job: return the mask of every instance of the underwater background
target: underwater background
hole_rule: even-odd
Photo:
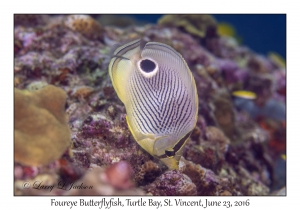
[[[284,58],[286,58],[286,15],[284,14],[223,14],[211,14],[220,22],[224,22],[229,24],[234,27],[242,42],[242,43],[258,53],[267,54],[271,51],[275,52],[279,54]],[[133,18],[137,20],[143,21],[151,23],[156,23],[159,18],[164,15],[160,14],[127,14],[121,16],[125,16]]]
[[[286,195],[286,65],[285,58],[286,28],[285,15],[115,15],[37,15],[15,14],[14,22],[14,195],[199,195]],[[185,146],[178,170],[170,170],[156,158],[144,151],[135,141],[127,125],[125,107],[116,94],[108,74],[108,65],[111,59],[111,50],[115,44],[142,37],[148,41],[165,43],[180,53],[188,65],[195,79],[199,103],[198,120],[189,140]],[[48,186],[55,186],[51,191]]]

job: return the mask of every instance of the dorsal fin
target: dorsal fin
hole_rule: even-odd
[[[114,57],[115,54],[114,54],[117,49],[121,46],[126,44],[132,41],[136,40],[136,38],[130,38],[132,39],[127,39],[120,42],[121,43],[114,44],[111,48],[109,53],[110,57]]]
[[[142,51],[147,43],[147,41],[145,39],[141,38],[140,41],[140,51]]]

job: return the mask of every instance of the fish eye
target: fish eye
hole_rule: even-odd
[[[156,64],[152,61],[148,59],[145,59],[140,62],[140,66],[141,70],[145,71],[145,72],[149,73],[155,70],[156,66]]]
[[[175,156],[175,152],[173,148],[169,148],[165,150],[165,155],[169,157],[171,157]]]
[[[150,58],[144,58],[140,60],[139,60],[137,64],[137,66],[139,70],[142,74],[144,77],[149,78],[155,75],[158,71],[158,66],[157,62]]]

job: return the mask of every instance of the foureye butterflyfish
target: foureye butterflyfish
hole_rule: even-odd
[[[127,115],[126,117],[128,126],[134,138],[141,147],[153,156],[158,158],[171,169],[178,169],[178,165],[185,145],[190,135],[196,124],[198,112],[198,96],[194,78],[187,64],[184,59],[179,53],[169,46],[165,44],[156,42],[144,42],[138,39],[117,47],[112,56],[109,66],[109,73],[113,86],[116,91],[118,96],[125,106]]]

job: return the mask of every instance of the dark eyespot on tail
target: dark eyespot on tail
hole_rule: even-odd
[[[148,59],[145,59],[140,62],[140,66],[141,70],[143,70],[145,72],[149,73],[155,70],[156,66],[156,64],[152,61]]]

